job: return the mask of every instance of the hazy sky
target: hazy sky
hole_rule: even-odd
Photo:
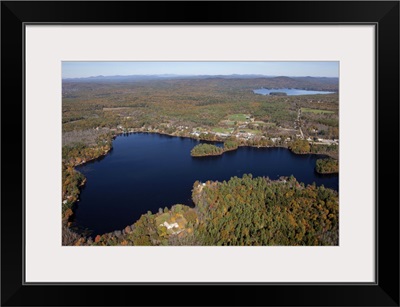
[[[338,77],[339,73],[339,62],[334,61],[330,62],[313,62],[62,62],[62,78],[86,77],[102,75],[106,76],[121,75],[141,75],[164,74],[195,75],[219,75],[242,74],[257,74],[279,76],[308,76],[331,77]]]

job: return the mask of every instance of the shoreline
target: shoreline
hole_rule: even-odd
[[[315,171],[319,174],[324,175],[328,175],[339,174],[339,172],[318,172],[316,169]]]

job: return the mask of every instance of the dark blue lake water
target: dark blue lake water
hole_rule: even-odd
[[[287,94],[288,96],[299,95],[305,95],[324,94],[331,94],[335,92],[323,91],[319,91],[305,90],[289,88],[271,89],[267,89],[263,88],[261,89],[252,90],[255,94],[268,95],[272,92],[283,92]]]
[[[234,176],[241,176],[245,173],[250,173],[254,176],[268,176],[272,179],[277,179],[281,176],[289,176],[293,174],[299,181],[308,184],[314,183],[338,190],[338,175],[321,175],[314,172],[315,160],[321,156],[314,155],[297,155],[284,148],[263,148],[241,147],[237,151],[226,152],[221,156],[194,158],[190,156],[190,151],[199,141],[187,138],[172,137],[158,134],[137,133],[117,137],[113,143],[113,150],[103,158],[77,167],[87,178],[86,184],[82,189],[79,202],[75,212],[74,226],[92,231],[92,236],[121,229],[132,224],[149,210],[155,213],[159,208],[170,207],[175,204],[193,205],[191,199],[191,190],[195,181],[217,180],[222,181]]]

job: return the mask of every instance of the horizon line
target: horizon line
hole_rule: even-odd
[[[194,76],[251,76],[272,77],[290,77],[288,78],[297,77],[301,77],[322,78],[338,78],[340,77],[328,76],[320,76],[300,75],[296,76],[284,75],[273,75],[253,74],[131,74],[127,75],[99,75],[83,77],[62,77],[62,80],[73,79],[86,79],[90,78],[107,77],[119,77],[140,76],[181,76],[185,77]]]

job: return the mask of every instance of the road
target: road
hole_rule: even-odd
[[[301,137],[301,139],[304,139],[304,135],[301,128],[301,120],[300,122],[301,114],[301,108],[299,108],[298,111],[297,120],[295,123],[295,129],[296,127],[296,123],[297,121],[297,123]]]

